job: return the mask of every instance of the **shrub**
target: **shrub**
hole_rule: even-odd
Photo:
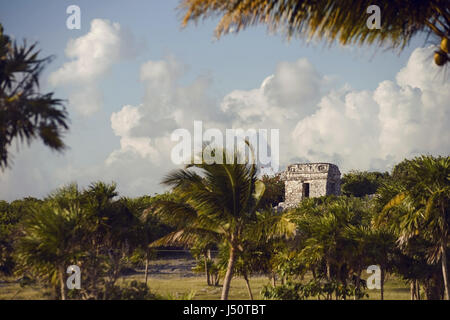
[[[159,298],[158,296],[150,292],[149,288],[145,283],[136,281],[131,281],[128,285],[124,286],[115,286],[111,287],[108,293],[108,300],[158,300]]]

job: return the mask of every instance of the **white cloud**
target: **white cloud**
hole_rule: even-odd
[[[187,84],[180,84],[187,68],[173,57],[170,56],[163,60],[157,61],[148,61],[141,66],[140,77],[145,89],[144,97],[141,104],[137,106],[126,105],[120,110],[111,114],[111,127],[120,140],[120,147],[112,151],[105,161],[104,167],[98,169],[104,171],[106,176],[111,177],[128,191],[135,190],[139,193],[153,185],[154,190],[160,190],[159,182],[164,174],[175,167],[171,160],[171,149],[177,143],[170,140],[172,131],[178,128],[192,129],[194,120],[202,120],[206,124],[217,127],[222,119],[218,105],[209,95],[210,78],[206,76],[201,76]]]
[[[120,137],[120,150],[116,150],[112,152],[106,161],[106,164],[109,165],[114,162],[120,160],[122,155],[131,152],[137,154],[142,158],[146,158],[158,164],[160,157],[158,150],[152,145],[152,139],[148,137],[135,137],[131,136],[131,130],[137,126],[142,118],[139,107],[135,107],[127,105],[122,108],[119,112],[111,114],[111,126],[115,134]]]
[[[338,164],[344,172],[351,169],[372,170],[386,170],[406,157],[411,157],[422,153],[447,154],[450,147],[448,103],[450,96],[449,83],[437,77],[439,70],[428,57],[432,49],[421,48],[414,51],[405,67],[400,70],[395,81],[384,81],[373,91],[357,91],[346,85],[336,88],[331,76],[320,75],[307,59],[280,63],[273,74],[263,80],[260,87],[250,90],[235,90],[216,103],[208,95],[208,80],[202,77],[183,87],[179,83],[186,68],[172,57],[159,61],[149,61],[141,67],[141,80],[146,86],[145,97],[141,106],[125,106],[111,117],[112,128],[121,140],[121,147],[110,154],[107,164],[117,169],[127,163],[138,180],[142,180],[141,172],[152,172],[147,184],[154,180],[159,181],[168,170],[174,167],[170,160],[170,151],[174,143],[169,140],[170,134],[175,128],[185,128],[192,131],[193,120],[202,120],[205,127],[256,129],[280,129],[280,160],[282,166],[297,161],[328,161]],[[128,170],[127,179],[131,176]]]
[[[425,153],[448,155],[450,148],[450,131],[447,126],[450,121],[450,82],[443,77],[442,70],[433,64],[432,57],[433,48],[418,48],[412,54],[407,64],[398,73],[396,79],[381,82],[375,90],[356,90],[347,85],[336,85],[330,75],[321,75],[307,59],[280,63],[273,73],[261,81],[260,87],[249,90],[234,90],[219,100],[211,96],[211,76],[201,76],[187,83],[183,79],[187,69],[182,63],[173,57],[158,61],[148,61],[141,66],[140,78],[145,90],[141,104],[135,106],[127,105],[111,115],[111,127],[120,144],[98,163],[82,166],[75,163],[48,168],[42,172],[38,168],[26,170],[24,176],[19,169],[2,176],[13,189],[0,191],[11,195],[23,185],[34,186],[29,189],[45,190],[51,181],[63,181],[66,174],[67,182],[75,180],[85,183],[97,180],[116,181],[123,195],[139,195],[162,191],[159,183],[164,175],[176,166],[170,160],[171,150],[175,143],[169,140],[172,131],[179,128],[185,128],[192,132],[194,120],[203,120],[204,132],[207,128],[280,129],[280,161],[282,166],[296,161],[328,161],[338,164],[343,172],[351,169],[372,170],[389,170],[391,166],[405,158]],[[78,79],[95,83],[111,66],[112,62],[86,73],[80,73]],[[72,63],[91,62],[91,58],[82,58],[80,53]],[[113,24],[104,22],[101,30],[116,30]],[[116,47],[111,39],[106,46]],[[63,73],[57,73],[63,83]],[[87,103],[94,100],[79,99]],[[90,111],[95,107],[87,106]],[[108,60],[113,61],[112,55]]]
[[[321,95],[325,92],[329,84],[329,79],[318,74],[318,73],[307,59],[303,58],[293,62],[282,62],[278,65],[274,74],[264,79],[260,87],[249,91],[236,90],[225,96],[221,104],[222,110],[226,113],[232,113],[235,122],[244,125],[249,125],[267,121],[280,124],[302,118],[313,113],[316,109]]]
[[[382,81],[374,92],[361,92],[352,90],[338,94],[332,93],[325,95],[319,104],[319,110],[314,114],[299,121],[291,137],[298,142],[297,153],[300,157],[313,161],[336,161],[344,169],[372,169],[385,170],[403,159],[426,153],[447,155],[450,149],[450,132],[448,128],[450,117],[448,106],[450,99],[450,83],[441,76],[442,70],[435,66],[430,58],[433,48],[419,48],[413,52],[406,66],[399,72],[395,81]]]
[[[63,86],[69,88],[69,105],[72,106],[83,115],[91,115],[100,109],[103,103],[102,93],[98,86],[101,79],[121,57],[126,56],[127,47],[133,47],[118,23],[113,23],[107,20],[95,19],[91,22],[90,32],[76,39],[71,39],[68,43],[65,51],[66,55],[71,61],[65,63],[57,70],[49,75],[49,81],[52,86]]]

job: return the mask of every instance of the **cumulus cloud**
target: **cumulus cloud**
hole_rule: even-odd
[[[441,70],[431,62],[433,48],[418,48],[412,54],[406,66],[399,71],[395,81],[382,81],[374,91],[357,91],[346,85],[336,88],[330,76],[320,75],[306,59],[280,63],[274,74],[266,78],[259,88],[246,91],[236,90],[225,96],[221,103],[222,110],[233,118],[233,126],[280,129],[280,161],[283,166],[296,161],[328,161],[336,163],[345,171],[350,169],[373,170],[388,170],[396,163],[406,158],[425,153],[438,154],[447,154],[450,149],[450,132],[447,127],[450,119],[448,104],[450,100],[450,84]]]
[[[450,138],[447,126],[450,120],[448,105],[450,94],[449,82],[439,76],[439,70],[429,58],[432,48],[419,48],[413,52],[406,66],[400,70],[395,81],[382,81],[374,91],[357,91],[346,85],[337,87],[329,75],[321,75],[307,59],[280,63],[273,74],[264,79],[259,87],[251,90],[234,90],[217,102],[209,97],[209,80],[201,77],[186,86],[180,86],[180,80],[187,69],[172,57],[159,61],[149,61],[141,67],[141,80],[146,86],[144,102],[138,106],[126,106],[111,116],[111,125],[116,135],[120,137],[120,148],[111,153],[106,162],[108,166],[118,168],[127,163],[134,171],[138,180],[142,180],[141,172],[152,172],[150,180],[160,180],[163,174],[174,166],[170,159],[170,153],[174,143],[170,141],[170,133],[177,128],[186,128],[192,130],[193,120],[203,120],[204,126],[222,129],[229,128],[280,129],[280,161],[282,166],[299,161],[328,161],[338,164],[344,172],[351,169],[370,170],[388,170],[402,159],[424,153],[447,154],[450,149]],[[127,171],[127,179],[131,178]]]
[[[111,68],[111,67],[123,57],[127,56],[134,46],[129,42],[133,40],[127,33],[123,31],[118,23],[113,23],[108,20],[94,19],[91,23],[90,29],[88,33],[76,39],[70,39],[65,50],[66,57],[72,60],[65,63],[57,70],[49,75],[49,83],[54,86],[60,86],[68,88],[70,92],[69,97],[69,104],[83,115],[91,115],[100,109],[103,103],[102,93],[98,86],[101,79]]]
[[[231,113],[235,121],[243,125],[257,122],[272,121],[276,123],[281,123],[297,119],[302,118],[314,112],[317,104],[321,95],[325,93],[330,83],[329,78],[322,76],[318,73],[307,59],[303,58],[293,62],[283,62],[279,63],[274,74],[264,79],[260,87],[249,91],[236,90],[225,96],[221,104],[221,108],[224,113]]]
[[[127,192],[131,190],[149,190],[150,186],[155,190],[161,190],[159,183],[162,177],[167,171],[176,167],[171,160],[171,149],[177,142],[171,140],[171,133],[177,128],[185,128],[192,131],[194,120],[202,120],[206,125],[225,128],[223,115],[217,103],[209,94],[211,79],[208,75],[203,75],[186,84],[181,81],[187,70],[186,66],[171,55],[163,60],[150,60],[141,65],[140,78],[145,90],[141,105],[136,106],[126,105],[111,115],[111,127],[114,133],[120,140],[120,147],[112,151],[105,161],[104,168],[99,169],[119,183],[125,185]]]
[[[120,160],[122,155],[130,152],[140,156],[142,158],[148,158],[155,163],[159,163],[159,153],[152,143],[152,139],[149,137],[133,137],[131,134],[132,129],[138,126],[142,117],[140,113],[140,108],[127,105],[122,108],[119,112],[111,114],[111,126],[115,134],[121,138],[120,143],[120,150],[113,151],[105,163],[108,165],[115,161]]]
[[[332,92],[321,98],[318,112],[303,119],[299,120],[292,134],[292,139],[299,142],[297,150],[298,155],[312,161],[336,161],[343,169],[370,169],[385,170],[403,159],[426,153],[447,155],[450,149],[450,132],[447,127],[450,120],[449,106],[450,96],[450,83],[443,77],[442,70],[435,66],[430,58],[433,48],[418,48],[412,54],[407,64],[398,74],[395,81],[382,81],[373,92],[350,90],[346,92]]]
[[[83,168],[74,163],[49,170],[64,175],[70,174],[70,181],[76,180],[87,183],[95,180],[116,181],[122,194],[133,196],[161,191],[160,180],[169,170],[177,167],[170,159],[172,147],[177,143],[170,140],[173,130],[186,127],[193,135],[193,124],[195,120],[203,121],[203,132],[209,128],[276,129],[280,129],[280,157],[281,167],[290,163],[304,161],[326,161],[336,163],[343,172],[353,169],[368,170],[388,170],[397,162],[423,153],[448,155],[450,148],[450,131],[447,126],[450,121],[450,83],[441,70],[433,64],[431,57],[434,48],[418,48],[411,55],[408,62],[398,73],[395,79],[381,82],[374,90],[356,90],[348,85],[337,84],[330,75],[321,75],[306,58],[290,62],[280,62],[273,74],[261,80],[261,85],[251,90],[234,90],[220,99],[211,95],[212,76],[202,75],[189,82],[184,81],[187,69],[183,63],[171,56],[159,61],[151,60],[141,65],[140,80],[145,91],[140,104],[124,106],[110,117],[111,128],[119,142],[118,147],[110,152],[102,161]],[[96,81],[111,67],[111,62],[87,72],[77,71],[78,78],[87,83]],[[81,58],[84,54],[76,54],[74,60],[59,70],[76,70],[80,64],[93,62],[91,58]],[[43,173],[36,169],[23,179],[34,179],[20,184],[34,185]],[[103,21],[99,30],[110,30],[113,35],[119,31],[114,25]],[[52,75],[63,83],[76,81],[65,77],[64,71]],[[7,181],[17,181],[18,174],[6,174]],[[114,36],[104,45],[116,48]],[[116,56],[108,54],[108,61],[115,61]],[[45,175],[45,181],[54,181],[49,177]],[[97,100],[84,100],[80,97],[80,101],[92,102]],[[72,44],[78,48],[85,46]],[[58,181],[65,180],[58,176]],[[73,52],[84,52],[78,49]]]

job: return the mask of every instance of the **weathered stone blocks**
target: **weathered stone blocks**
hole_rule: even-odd
[[[293,164],[288,166],[281,176],[285,183],[285,202],[279,204],[279,207],[286,208],[295,206],[303,200],[303,199],[311,197],[318,197],[328,195],[340,195],[340,178],[341,174],[338,167],[336,165],[328,163],[304,163],[302,164]]]

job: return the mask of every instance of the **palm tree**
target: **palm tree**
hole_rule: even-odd
[[[197,164],[188,165],[185,169],[181,169],[168,174],[163,181],[163,184],[173,187],[175,192],[180,196],[181,202],[161,201],[156,214],[168,216],[173,223],[178,226],[177,230],[162,238],[155,245],[173,243],[192,243],[200,237],[216,238],[229,244],[229,256],[227,270],[225,275],[221,299],[227,300],[238,250],[243,252],[243,235],[248,224],[256,219],[256,211],[260,200],[264,192],[264,185],[257,178],[256,164],[238,164],[238,159],[236,154],[232,163],[216,164],[208,164],[204,162]],[[224,150],[224,160],[227,155]],[[198,172],[193,171],[194,167]]]
[[[436,64],[443,65],[449,61],[450,13],[447,0],[437,0],[417,1],[413,0],[377,2],[381,13],[381,30],[372,30],[367,27],[367,8],[375,3],[370,0],[274,0],[269,1],[257,0],[180,0],[180,8],[184,15],[182,22],[184,27],[191,21],[196,22],[203,18],[221,16],[215,31],[217,37],[229,32],[239,31],[250,26],[260,24],[267,24],[269,31],[281,30],[289,38],[296,36],[302,36],[310,38],[324,38],[331,42],[337,40],[344,45],[355,43],[360,44],[369,44],[388,45],[392,48],[404,48],[413,36],[421,32],[427,32],[439,38],[441,43],[441,49],[436,52],[435,59]]]
[[[104,286],[103,299],[107,299],[111,289],[113,288],[120,275],[120,272],[126,261],[127,257],[139,244],[140,236],[138,232],[142,231],[138,217],[133,214],[134,204],[127,198],[114,199],[118,196],[115,183],[108,184],[103,182],[96,182],[91,184],[83,194],[85,205],[86,214],[85,223],[85,239],[89,253],[87,261],[87,266],[91,268],[89,275],[91,279],[92,296],[96,298],[100,298],[98,289],[98,281],[104,281]]]
[[[66,300],[66,285],[64,280],[66,268],[75,262],[77,257],[80,252],[79,243],[80,238],[79,232],[81,217],[81,210],[77,205],[73,205],[66,209],[62,209],[57,206],[51,204],[47,204],[38,209],[34,209],[31,215],[26,218],[23,231],[23,235],[20,239],[18,250],[18,257],[24,267],[35,271],[38,275],[50,277],[52,283],[59,282],[60,296],[62,300]]]
[[[366,267],[375,263],[380,266],[381,275],[380,284],[380,299],[384,301],[384,286],[386,274],[391,268],[392,264],[390,257],[395,252],[395,236],[393,232],[387,228],[377,227],[373,225],[360,225],[356,226],[349,226],[346,231],[348,236],[355,244],[355,250],[352,254],[351,258],[355,257],[359,261],[356,261],[357,281],[357,289],[359,289],[361,272],[363,267]]]
[[[363,199],[342,197],[324,197],[306,201],[297,208],[299,232],[301,239],[299,259],[302,264],[313,272],[313,278],[324,278],[328,283],[339,282],[345,289],[354,270],[359,277],[364,264],[366,263],[361,242],[355,235],[360,235],[362,227],[367,224],[368,210]],[[327,298],[331,300],[331,292],[327,294]],[[346,298],[344,289],[342,298]],[[336,299],[339,294],[336,290]]]
[[[267,251],[274,250],[274,246],[282,247],[282,245],[295,236],[297,230],[297,226],[293,221],[294,216],[290,211],[275,211],[269,206],[256,213],[256,220],[252,221],[247,227],[243,239],[244,246],[246,250],[238,252],[238,256],[236,262],[234,272],[244,278],[249,296],[250,300],[253,300],[253,295],[250,284],[249,278],[252,273],[262,273],[268,271],[269,260],[272,255]]]
[[[64,279],[66,268],[70,265],[75,263],[82,255],[83,249],[81,245],[84,233],[84,217],[81,199],[81,195],[76,184],[70,184],[54,191],[39,205],[29,207],[23,221],[22,235],[19,237],[18,250],[18,257],[24,271],[30,270],[34,272],[39,276],[48,277],[53,284],[59,283],[59,293],[62,300],[66,300],[66,289]]]
[[[7,150],[16,138],[29,143],[36,138],[40,138],[44,144],[56,151],[63,151],[65,146],[62,140],[63,133],[68,129],[67,116],[62,100],[53,98],[53,93],[43,94],[39,92],[39,78],[45,65],[51,61],[51,57],[39,58],[39,52],[36,48],[36,44],[29,46],[25,43],[20,47],[3,33],[3,28],[0,23],[0,168],[4,169],[9,165],[10,155]]]
[[[211,239],[207,238],[202,238],[197,240],[195,244],[191,248],[191,253],[199,262],[203,263],[201,270],[205,272],[205,277],[207,285],[209,286],[214,284],[211,278],[210,266],[213,262],[212,260],[211,251],[216,245],[213,239]]]
[[[449,235],[449,230],[450,216],[448,213],[450,206],[450,157],[442,157],[422,156],[409,162],[409,174],[405,179],[403,191],[394,196],[385,206],[383,210],[383,216],[387,216],[391,210],[398,208],[400,206],[407,207],[407,210],[401,210],[401,216],[399,217],[400,235],[399,240],[400,244],[406,243],[416,235],[423,234],[424,238],[430,240],[434,245],[428,253],[429,263],[441,261],[443,279],[444,283],[445,299],[449,301],[449,289],[447,259],[447,250]]]
[[[411,284],[411,297],[415,300],[418,296],[419,286],[419,282],[423,284],[427,298],[431,300],[440,299],[443,291],[441,277],[442,279],[442,270],[427,259],[428,254],[435,245],[429,238],[426,238],[424,232],[415,232],[412,234],[407,226],[413,219],[407,219],[416,213],[416,209],[413,202],[404,199],[395,205],[391,204],[390,209],[382,209],[397,195],[405,192],[405,179],[411,176],[411,172],[408,168],[413,162],[413,160],[405,160],[395,166],[392,175],[392,179],[383,184],[378,190],[375,200],[377,214],[373,220],[375,229],[381,228],[387,230],[393,234],[397,240],[393,258],[393,268],[397,274]]]
[[[236,151],[233,158],[223,149],[223,159],[227,159],[227,163],[220,164],[216,163],[212,164],[203,163],[187,165],[185,169],[178,170],[167,175],[163,181],[164,184],[173,187],[179,201],[163,201],[158,203],[156,213],[169,220],[176,230],[153,244],[156,245],[180,243],[184,244],[193,244],[200,238],[207,238],[217,243],[227,243],[229,247],[228,261],[221,298],[223,301],[228,299],[230,286],[238,253],[245,251],[244,241],[247,235],[253,232],[252,228],[257,222],[257,211],[259,203],[264,193],[265,187],[263,183],[257,179],[257,168],[255,164],[245,163],[239,163],[239,156]],[[249,150],[253,151],[250,145]]]

